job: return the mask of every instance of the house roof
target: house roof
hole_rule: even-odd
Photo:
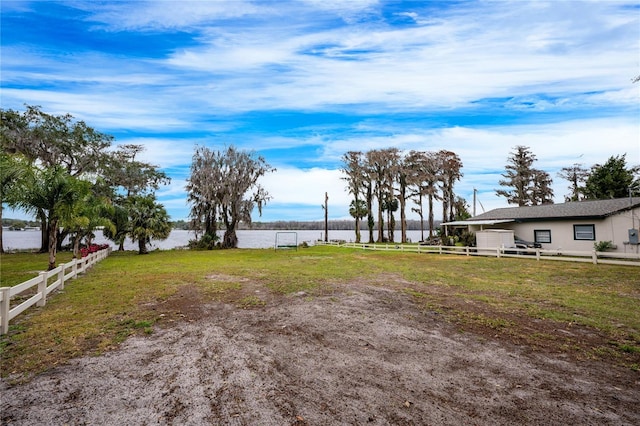
[[[623,198],[603,200],[570,202],[557,204],[550,204],[535,206],[516,207],[495,209],[485,213],[476,216],[467,220],[467,224],[474,224],[468,222],[473,222],[491,220],[504,220],[508,219],[517,220],[538,220],[553,219],[590,218],[602,218],[626,210],[633,208],[640,207],[640,197],[635,197],[631,198]]]
[[[514,219],[494,219],[480,220],[471,219],[467,220],[459,221],[454,221],[440,224],[442,225],[453,226],[460,226],[465,225],[463,226],[474,225],[493,225],[503,223],[514,222]]]

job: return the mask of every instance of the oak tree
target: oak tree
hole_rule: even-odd
[[[191,174],[187,184],[188,200],[191,205],[190,217],[195,225],[204,226],[205,235],[215,239],[217,228],[217,220],[222,221],[225,231],[221,244],[221,248],[236,248],[238,242],[236,232],[237,227],[240,222],[251,223],[251,213],[256,206],[262,214],[262,208],[271,197],[265,189],[258,183],[258,179],[267,173],[275,171],[263,158],[252,152],[241,151],[231,145],[224,151],[213,151],[206,147],[198,147],[194,154],[191,169]]]

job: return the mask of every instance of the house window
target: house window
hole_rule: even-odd
[[[551,230],[534,230],[534,241],[537,243],[551,243]]]
[[[574,225],[574,240],[588,240],[595,241],[595,225]]]

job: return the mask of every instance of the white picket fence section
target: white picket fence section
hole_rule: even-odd
[[[0,334],[4,334],[8,333],[10,321],[30,307],[34,305],[40,307],[45,306],[48,294],[57,289],[63,290],[66,281],[77,278],[78,274],[83,273],[96,263],[106,258],[111,252],[111,247],[86,255],[88,256],[79,259],[75,259],[65,264],[61,264],[56,268],[49,271],[43,271],[37,276],[18,285],[11,287],[0,287]],[[11,298],[37,285],[37,293],[18,305],[11,307]],[[53,279],[51,283],[48,282]]]
[[[375,244],[335,241],[325,242],[316,240],[315,245],[323,245],[350,248],[357,248],[365,250],[398,251],[421,253],[450,254],[473,256],[490,256],[500,258],[505,257],[544,260],[583,262],[589,262],[595,264],[607,264],[640,266],[640,253],[601,252],[595,251],[578,251],[508,248],[503,247],[489,248],[483,248],[452,246],[434,246],[410,244]]]

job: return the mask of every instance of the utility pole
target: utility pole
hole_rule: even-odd
[[[325,192],[325,203],[323,207],[325,215],[325,230],[324,243],[328,242],[328,194],[329,193]]]
[[[473,217],[477,216],[476,215],[476,199],[477,189],[475,188],[473,188]]]

